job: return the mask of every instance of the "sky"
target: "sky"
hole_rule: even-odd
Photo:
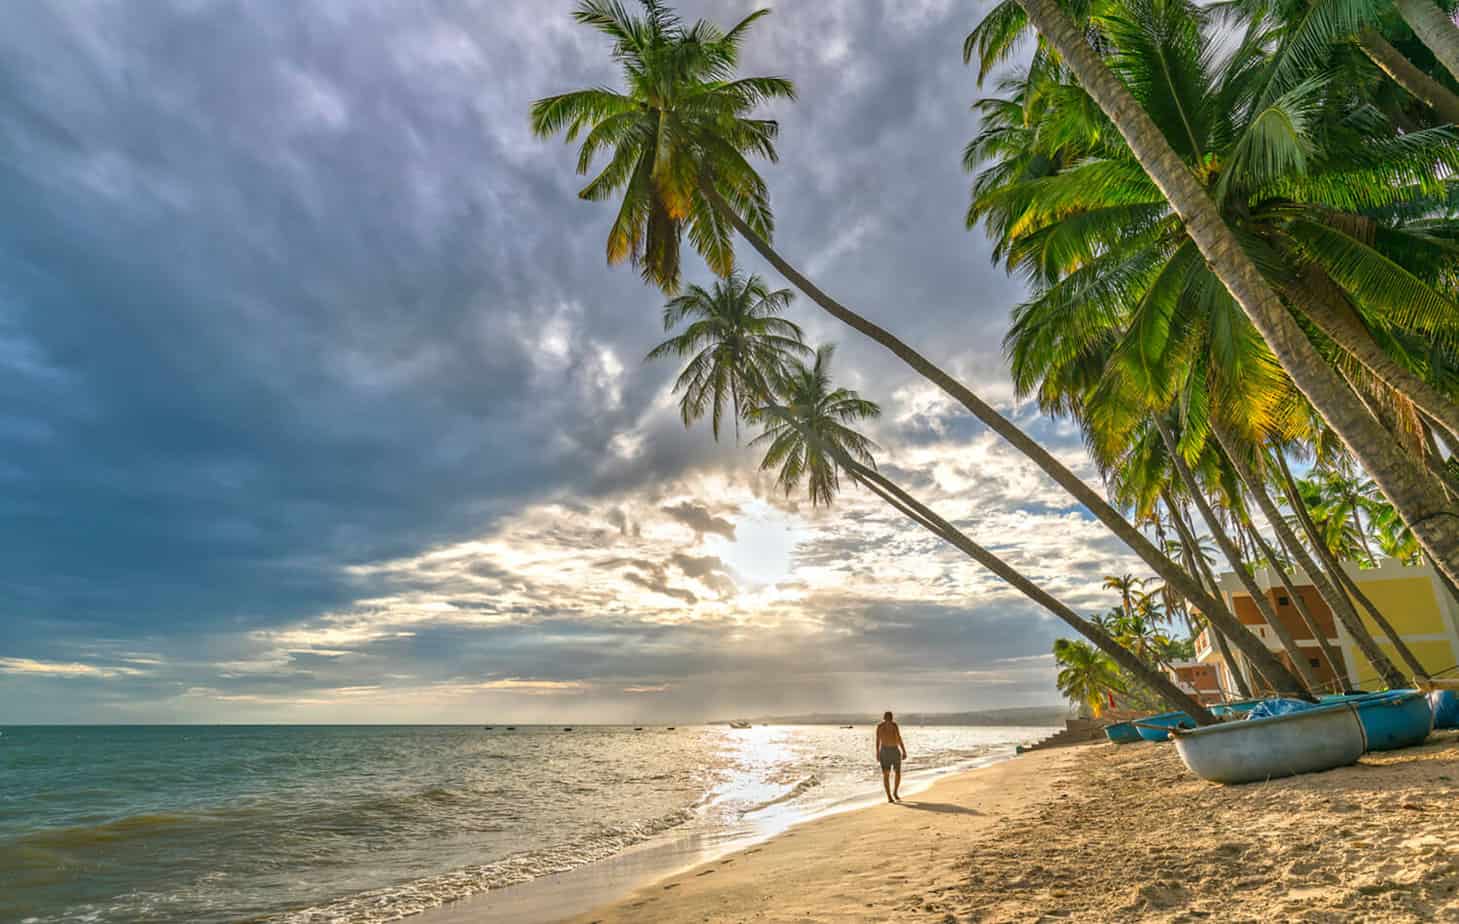
[[[660,338],[663,296],[603,256],[613,205],[578,200],[573,147],[532,137],[525,112],[535,97],[618,80],[599,35],[572,23],[570,0],[308,0],[298,3],[78,0],[12,9],[0,34],[0,667],[0,722],[291,722],[668,721],[808,711],[959,710],[1057,702],[1049,647],[1062,625],[865,494],[848,489],[830,510],[779,493],[742,437],[682,426],[669,388],[678,369],[642,358]],[[776,213],[778,248],[825,288],[955,372],[1092,480],[1075,430],[1015,401],[1000,350],[1009,312],[1023,294],[963,223],[969,179],[959,163],[980,91],[959,50],[981,6],[944,0],[782,1],[750,37],[743,72],[791,77],[800,97],[767,113],[781,121],[780,164],[762,164]],[[1131,556],[1039,473],[894,358],[797,298],[790,313],[815,343],[836,342],[836,378],[884,408],[869,432],[898,481],[1082,612],[1110,606],[1101,576],[1139,570]],[[683,4],[726,25],[753,8],[747,1]],[[744,246],[739,266],[785,285]],[[686,279],[710,279],[691,254]]]

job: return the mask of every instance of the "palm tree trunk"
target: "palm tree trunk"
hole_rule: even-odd
[[[1452,124],[1459,124],[1459,96],[1421,70],[1373,28],[1367,27],[1358,33],[1358,44],[1368,58],[1396,83],[1417,99],[1431,107],[1442,121]]]
[[[1309,692],[1315,687],[1315,679],[1306,658],[1288,629],[1273,609],[1270,601],[1247,568],[1235,543],[1219,521],[1180,452],[1174,437],[1164,419],[1157,412],[1152,418],[1170,457],[1172,464],[1212,535],[1254,604],[1277,638]]]
[[[1303,394],[1359,459],[1441,570],[1459,581],[1459,512],[1433,477],[1388,438],[1308,340],[1223,219],[1217,207],[1124,84],[1106,66],[1056,0],[1017,0],[1030,20],[1120,132],[1136,158],[1182,220],[1186,232]],[[1441,12],[1428,0],[1398,0],[1407,5],[1421,4],[1442,20]]]
[[[1444,463],[1445,458],[1434,435],[1434,429],[1438,427],[1438,423],[1420,412],[1420,420],[1426,456],[1430,469],[1436,472],[1443,480],[1451,496],[1459,496],[1459,479],[1455,478],[1454,474]],[[1459,445],[1459,440],[1446,434],[1446,444]]]
[[[1396,630],[1350,575],[1339,564],[1338,569],[1340,577],[1349,594],[1362,606],[1369,616],[1394,646],[1397,654],[1416,678],[1428,678],[1428,672]],[[1410,680],[1400,676],[1398,688],[1410,686]]]
[[[1094,623],[1084,619],[1016,570],[969,538],[954,526],[875,470],[864,466],[838,447],[822,440],[814,433],[798,428],[803,437],[833,457],[840,466],[885,502],[932,533],[955,547],[1073,628],[1103,651],[1135,678],[1177,710],[1186,712],[1199,725],[1215,724],[1218,720],[1198,702],[1183,691],[1163,672],[1151,668]]]
[[[1247,462],[1224,425],[1212,419],[1212,432],[1243,483],[1272,527],[1279,541],[1306,574],[1337,620],[1341,621],[1372,663],[1387,666],[1378,668],[1384,676],[1396,675],[1396,671],[1363,625],[1347,596],[1327,578],[1308,555],[1280,512],[1261,480]],[[1299,610],[1337,675],[1349,683],[1347,673],[1339,665],[1323,631],[1303,605]],[[1283,574],[1283,582],[1294,600],[1300,602],[1300,596],[1287,582],[1287,576]]]
[[[1199,545],[1192,529],[1176,506],[1168,488],[1162,491],[1162,496],[1170,513],[1172,521],[1181,540],[1182,552],[1188,570],[1201,576],[1213,597],[1217,599],[1224,610],[1225,604],[1215,578],[1200,552]],[[1207,626],[1242,698],[1252,698],[1252,693],[1243,670],[1224,635],[1207,619]]]
[[[1356,492],[1352,490],[1350,485],[1346,485],[1347,489],[1346,493],[1355,531],[1371,566],[1375,568],[1379,566],[1378,560],[1373,550],[1363,521],[1362,512]]]
[[[1436,574],[1439,578],[1445,590],[1456,604],[1459,604],[1459,587],[1441,572],[1436,571]]]
[[[889,332],[830,297],[788,263],[765,239],[752,230],[711,184],[704,181],[701,190],[732,225],[776,270],[830,315],[877,342],[968,409],[978,419],[1032,461],[1095,516],[1174,589],[1204,611],[1211,612],[1218,606],[1201,588],[1198,583],[1161,552],[1098,493],[1008,419],[943,370]],[[1237,621],[1222,627],[1232,642],[1267,676],[1275,689],[1300,695],[1302,684],[1266,648],[1264,644]]]
[[[1075,612],[957,529],[879,473],[862,465],[843,453],[836,453],[838,462],[862,484],[898,510],[915,514],[912,518],[935,535],[945,540],[1063,621],[1098,647],[1143,685],[1152,690],[1175,709],[1186,712],[1200,725],[1216,724],[1217,720],[1207,709],[1182,690],[1163,672],[1152,668],[1094,624],[1078,616]]]
[[[1459,406],[1417,375],[1402,366],[1376,342],[1361,320],[1348,306],[1332,304],[1320,297],[1306,297],[1298,301],[1299,308],[1321,332],[1365,367],[1374,376],[1402,394],[1454,436],[1459,436]]]
[[[1365,607],[1381,631],[1386,635],[1405,664],[1417,677],[1426,677],[1427,673],[1393,628],[1334,558],[1309,514],[1282,452],[1277,447],[1273,454],[1282,477],[1284,492],[1316,555],[1326,569],[1334,587],[1347,591],[1343,596],[1349,600],[1342,608],[1333,610],[1385,683],[1391,688],[1407,687],[1408,681],[1381,649],[1358,617],[1350,602],[1354,598]],[[1316,568],[1308,572],[1315,577]]]
[[[1459,26],[1432,0],[1394,0],[1394,6],[1407,25],[1455,79],[1459,81]]]
[[[1349,686],[1345,672],[1336,654],[1330,645],[1321,626],[1312,614],[1288,572],[1276,559],[1275,552],[1254,527],[1250,529],[1252,540],[1262,549],[1268,560],[1270,568],[1277,576],[1304,624],[1312,635],[1318,646],[1320,652],[1327,661],[1336,682],[1344,688]]]

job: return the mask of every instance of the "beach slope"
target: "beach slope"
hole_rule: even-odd
[[[1018,821],[1039,806],[1063,797],[1076,778],[1080,754],[1068,749],[1035,753],[942,780],[898,805],[887,804],[810,821],[764,843],[647,886],[613,904],[573,919],[574,924],[679,924],[685,922],[791,921],[800,922],[884,921],[892,919],[944,920],[967,877],[967,849],[974,840],[1016,837]]]
[[[1122,922],[1392,922],[1459,921],[1459,734],[1443,731],[1422,747],[1366,756],[1356,766],[1259,784],[1226,787],[1201,781],[1186,771],[1170,745],[1093,745],[1035,753],[945,780],[899,806],[886,805],[812,821],[758,846],[644,887],[619,901],[571,920],[576,924],[779,922],[922,921],[950,924],[1037,921]]]

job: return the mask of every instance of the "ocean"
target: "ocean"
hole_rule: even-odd
[[[687,727],[585,727],[295,726],[0,727],[0,922],[20,922],[350,924],[391,921],[457,899],[597,863],[656,839],[688,836],[724,840],[769,834],[801,819],[877,797],[881,785],[868,725],[847,729],[829,726]],[[908,784],[994,761],[1050,731],[1038,728],[906,726]]]

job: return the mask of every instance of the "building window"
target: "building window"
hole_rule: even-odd
[[[1309,658],[1310,665],[1313,669],[1320,667],[1320,662],[1318,658]]]
[[[1286,596],[1278,596],[1278,605],[1290,605],[1290,599]]]

